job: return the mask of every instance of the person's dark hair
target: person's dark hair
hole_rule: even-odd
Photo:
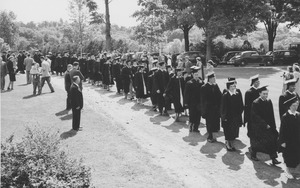
[[[300,70],[298,66],[296,66],[295,69],[295,71],[299,72]]]
[[[73,66],[79,66],[79,63],[75,61],[73,64]]]

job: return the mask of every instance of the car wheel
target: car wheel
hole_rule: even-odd
[[[242,61],[240,64],[240,66],[245,66],[246,65],[245,61]]]

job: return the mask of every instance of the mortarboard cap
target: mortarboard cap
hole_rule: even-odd
[[[257,89],[258,92],[260,93],[260,92],[268,90],[268,88],[267,90],[268,85],[264,85],[266,86],[263,86]]]
[[[252,86],[255,82],[259,80],[259,74],[255,75],[251,77],[250,78],[251,82],[250,86]]]
[[[215,77],[215,73],[213,72],[211,72],[206,75],[208,79]]]
[[[297,101],[298,101],[298,99],[295,95],[294,97],[292,97],[288,99],[285,101],[283,102],[285,103],[283,103],[285,107],[289,108],[291,105]]]
[[[236,81],[236,78],[230,77],[228,77],[228,81]]]
[[[229,80],[226,84],[227,89],[229,89],[230,86],[234,84],[235,84],[235,80],[231,80],[230,82]]]
[[[161,61],[157,64],[162,65],[166,63],[163,61]]]
[[[191,66],[190,69],[192,73],[194,73],[200,70],[201,68],[197,66]]]
[[[151,71],[154,71],[159,69],[157,67],[153,67],[152,69],[151,67]]]

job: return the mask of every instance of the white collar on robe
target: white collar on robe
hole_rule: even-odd
[[[232,93],[229,89],[228,91],[231,96],[234,95],[236,95],[236,88]]]

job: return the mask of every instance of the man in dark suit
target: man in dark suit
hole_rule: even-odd
[[[78,62],[74,62],[73,64],[73,68],[74,69],[70,70],[69,74],[70,72],[70,77],[73,78],[75,76],[79,76],[80,80],[79,86],[82,91],[82,80],[84,80],[84,76],[82,74],[78,69],[79,69],[79,64]]]
[[[67,70],[64,75],[65,87],[65,89],[67,93],[66,108],[66,110],[70,110],[71,108],[71,103],[70,90],[72,82],[72,80],[70,74],[70,70],[72,70],[73,66],[70,64],[67,65]]]
[[[73,130],[78,131],[80,126],[80,121],[81,111],[83,107],[83,97],[82,92],[79,86],[80,81],[81,81],[79,76],[74,76],[73,78],[72,76],[73,84],[71,85],[70,94],[71,98],[72,114],[73,114],[72,127]]]

